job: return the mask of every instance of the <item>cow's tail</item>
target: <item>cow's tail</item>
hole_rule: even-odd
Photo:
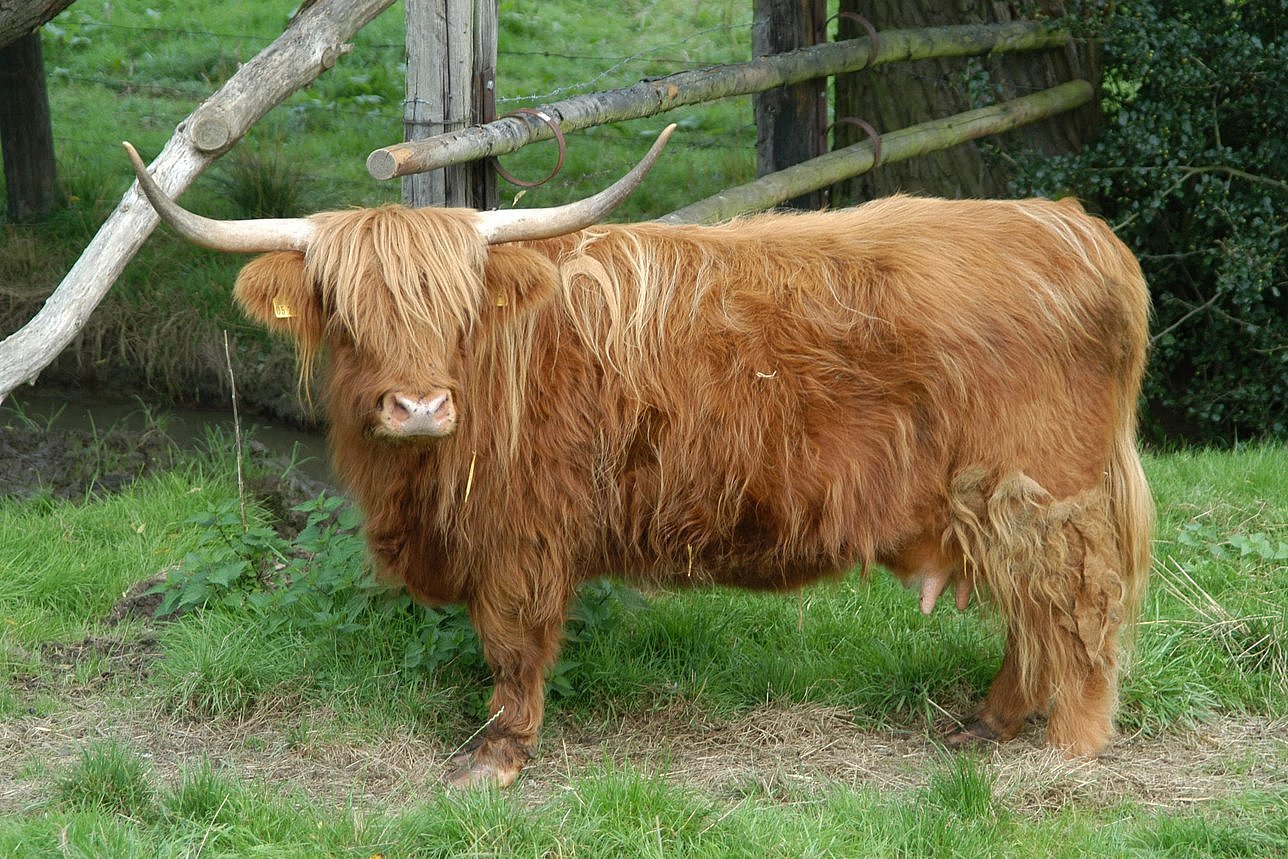
[[[1151,567],[1151,540],[1155,515],[1153,500],[1143,472],[1137,444],[1137,409],[1148,351],[1150,304],[1149,291],[1137,260],[1102,221],[1095,220],[1106,247],[1103,274],[1123,303],[1125,341],[1134,345],[1125,356],[1117,398],[1117,423],[1114,432],[1107,477],[1111,519],[1116,530],[1119,572],[1124,585],[1124,620],[1129,639],[1145,593]]]
[[[1155,514],[1153,500],[1145,478],[1136,442],[1135,409],[1125,409],[1125,417],[1116,433],[1107,475],[1111,517],[1116,530],[1120,574],[1124,585],[1123,603],[1125,627],[1130,633],[1140,609],[1147,585],[1151,564],[1151,538]]]

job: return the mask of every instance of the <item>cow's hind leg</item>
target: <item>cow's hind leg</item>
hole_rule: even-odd
[[[1098,488],[1056,502],[1033,481],[1019,473],[999,482],[982,506],[977,484],[958,493],[956,533],[1007,622],[1008,638],[1004,661],[976,721],[947,738],[951,745],[985,739],[1008,739],[1018,733],[1029,714],[1050,706],[1047,743],[1073,756],[1099,753],[1110,740],[1116,696],[1119,627],[1123,623],[1125,589],[1114,559],[1118,557],[1106,493]]]
[[[489,707],[489,717],[479,735],[454,756],[446,781],[456,787],[483,785],[507,786],[514,782],[524,765],[534,756],[543,718],[545,673],[558,653],[567,604],[567,597],[552,586],[535,598],[488,594],[469,601],[470,613],[494,678],[494,691]]]
[[[965,725],[947,735],[944,741],[951,747],[956,748],[990,742],[999,742],[1012,739],[1022,730],[1028,717],[1037,711],[1046,707],[1051,693],[1050,683],[1044,672],[1031,676],[1023,676],[1016,637],[1008,635],[1002,664],[977,715]]]
[[[1112,720],[1117,704],[1119,634],[1124,618],[1125,587],[1114,560],[1118,555],[1106,522],[1102,522],[1097,509],[1082,507],[1076,497],[1069,504],[1069,519],[1063,523],[1070,598],[1050,635],[1059,651],[1051,661],[1055,668],[1051,712],[1047,728],[1047,744],[1072,756],[1093,755],[1105,750],[1113,731]]]

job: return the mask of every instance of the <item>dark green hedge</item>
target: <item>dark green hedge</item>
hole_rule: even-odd
[[[1105,76],[1103,129],[1096,143],[1073,156],[1028,159],[1020,168],[1017,192],[1054,196],[1073,193],[1097,209],[1140,257],[1155,300],[1154,349],[1146,392],[1146,432],[1155,440],[1225,443],[1256,437],[1288,438],[1288,260],[1285,256],[1288,216],[1288,1],[1267,0],[1122,0],[1116,4],[1088,3],[1075,25],[1082,37],[1102,39]]]

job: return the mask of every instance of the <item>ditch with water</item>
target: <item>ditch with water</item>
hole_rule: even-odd
[[[231,409],[160,408],[138,398],[100,397],[79,393],[65,395],[36,388],[20,389],[0,403],[0,497],[29,497],[41,494],[76,500],[90,490],[113,492],[139,477],[172,466],[185,450],[235,450],[239,422],[244,453],[304,486],[304,491],[328,489],[336,491],[323,436],[242,413],[238,420]]]

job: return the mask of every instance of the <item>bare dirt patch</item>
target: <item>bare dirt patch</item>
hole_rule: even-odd
[[[21,499],[41,495],[67,500],[81,500],[89,493],[114,492],[136,479],[158,470],[172,467],[178,455],[172,441],[161,431],[142,432],[111,430],[99,433],[87,430],[55,430],[12,423],[0,426],[0,497],[13,496]]]
[[[36,806],[49,796],[51,776],[76,762],[88,742],[113,740],[146,757],[156,778],[173,784],[184,770],[205,761],[235,777],[339,807],[403,805],[437,794],[452,748],[435,737],[399,729],[379,737],[356,737],[326,710],[283,705],[279,710],[262,708],[246,720],[203,720],[160,713],[152,704],[99,689],[71,696],[51,715],[23,715],[0,726],[0,815]],[[731,801],[760,796],[789,803],[835,785],[899,792],[920,789],[950,755],[932,737],[916,732],[858,730],[847,713],[833,708],[765,706],[731,720],[710,719],[690,707],[632,715],[608,724],[557,722],[547,728],[539,758],[529,766],[516,789],[522,800],[535,805],[566,792],[587,769],[608,762],[661,777],[677,785]],[[1288,782],[1288,720],[1239,717],[1161,736],[1119,738],[1109,754],[1098,759],[1068,761],[1041,746],[1039,731],[1032,729],[1016,741],[978,754],[994,775],[996,795],[1015,813],[1035,815],[1074,803],[1097,808],[1131,799],[1149,807],[1180,809]]]
[[[536,801],[570,781],[588,765],[601,760],[621,761],[715,795],[791,796],[836,784],[902,792],[925,787],[928,775],[952,755],[928,732],[859,730],[846,712],[832,708],[767,706],[731,721],[704,720],[694,714],[659,713],[625,719],[593,738],[567,728],[547,733],[540,760],[526,773],[521,791]],[[1016,741],[975,752],[994,774],[996,793],[1018,812],[1037,813],[1075,802],[1099,807],[1130,798],[1147,805],[1172,808],[1189,806],[1254,788],[1284,784],[1288,777],[1288,720],[1236,718],[1158,737],[1120,737],[1107,754],[1095,760],[1068,760],[1042,745],[1041,731],[1032,727]]]

